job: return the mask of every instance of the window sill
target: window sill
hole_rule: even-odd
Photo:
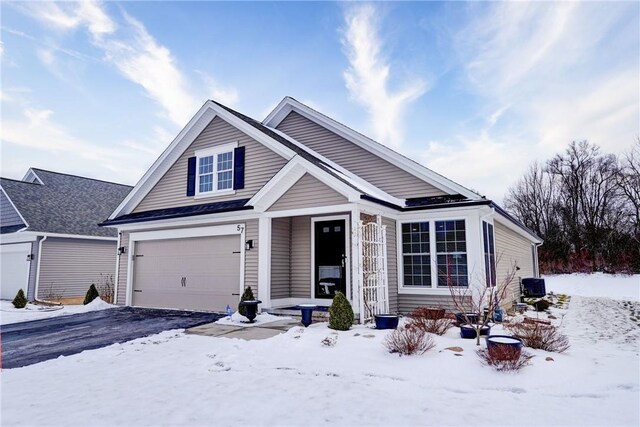
[[[398,286],[398,294],[429,295],[451,295],[449,288],[444,288],[422,287],[406,287]],[[454,288],[457,289],[469,289],[466,287]]]
[[[193,196],[195,200],[196,199],[210,198],[219,196],[232,195],[236,194],[236,190],[224,190],[222,191],[211,192],[203,193],[199,193]]]

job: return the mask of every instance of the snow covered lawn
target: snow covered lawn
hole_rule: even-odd
[[[640,425],[640,327],[632,321],[628,301],[573,296],[566,310],[554,310],[572,344],[564,355],[533,350],[532,364],[518,373],[501,373],[481,365],[475,351],[475,340],[460,340],[456,327],[436,340],[437,348],[421,356],[400,357],[387,352],[382,343],[387,332],[357,326],[346,332],[333,332],[324,324],[314,324],[306,329],[298,327],[271,339],[254,341],[186,335],[180,331],[170,331],[150,337],[0,373],[2,425],[549,425]],[[325,337],[338,337],[333,348],[321,345]],[[453,346],[464,347],[458,354],[445,348]],[[548,288],[554,289],[552,277],[548,279]]]
[[[46,318],[76,314],[112,308],[117,306],[109,304],[98,298],[86,305],[49,306],[29,304],[23,309],[16,309],[10,301],[0,301],[0,325],[9,324],[27,321],[37,320]]]

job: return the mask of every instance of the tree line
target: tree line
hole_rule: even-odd
[[[539,265],[542,273],[555,273],[599,271],[615,273],[640,273],[640,138],[627,153],[619,156],[603,153],[598,146],[587,141],[572,142],[565,151],[542,163],[534,162],[520,180],[508,190],[504,203],[506,208],[526,225],[544,239],[544,243],[539,249]]]

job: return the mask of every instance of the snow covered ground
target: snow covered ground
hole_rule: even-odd
[[[623,299],[640,300],[640,275],[612,275],[601,273],[596,273],[592,274],[578,274],[552,275],[544,276],[547,290],[559,293],[592,297],[604,297],[616,299]]]
[[[640,310],[639,302],[574,296],[565,308],[552,310],[571,341],[571,348],[562,355],[533,350],[532,364],[518,373],[501,373],[481,364],[475,352],[475,340],[460,340],[454,327],[443,337],[436,337],[436,348],[421,356],[398,356],[387,352],[382,343],[387,332],[356,326],[345,332],[330,331],[324,323],[307,328],[295,327],[285,334],[266,340],[248,341],[187,335],[178,330],[21,368],[1,372],[1,425],[386,425],[640,425],[640,326],[630,318]],[[334,347],[326,347],[321,342],[328,337],[336,338]],[[555,276],[547,279],[548,288],[556,291]],[[462,346],[463,352],[446,351],[446,347]],[[612,278],[608,289],[617,288],[617,279]]]
[[[50,306],[36,305],[29,303],[24,309],[16,309],[10,301],[0,301],[0,324],[8,324],[60,316],[83,313],[99,310],[107,309],[117,307],[107,303],[97,298],[89,304],[85,305]]]

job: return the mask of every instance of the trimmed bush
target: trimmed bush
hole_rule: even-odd
[[[444,335],[454,322],[451,319],[445,318],[445,309],[439,309],[429,308],[423,307],[419,307],[412,312],[409,316],[409,322],[411,326],[424,330],[426,332],[438,335]]]
[[[250,301],[255,300],[255,299],[251,286],[248,286],[244,291],[240,299],[240,302],[246,301]],[[238,306],[238,312],[242,315],[246,317],[246,309],[247,308],[240,304]]]
[[[510,323],[504,324],[505,329],[509,330],[515,337],[522,339],[525,345],[531,348],[545,350],[545,351],[562,353],[569,348],[569,342],[567,336],[562,334],[557,326],[550,325],[536,321],[534,322],[526,322]]]
[[[99,297],[99,293],[95,285],[96,284],[91,284],[91,285],[86,294],[84,299],[83,304],[86,305],[92,302],[95,298]]]
[[[13,304],[15,308],[24,308],[26,305],[28,301],[22,289],[21,290],[20,288],[11,304]]]
[[[332,304],[329,309],[329,327],[336,330],[346,331],[350,328],[354,320],[354,314],[351,305],[344,294],[341,292],[336,292]]]
[[[492,367],[498,371],[515,372],[530,364],[533,355],[523,351],[504,346],[500,346],[490,352],[485,348],[476,351],[483,364]]]
[[[436,346],[431,335],[422,329],[411,324],[409,324],[393,331],[385,338],[384,344],[390,353],[397,353],[401,356],[403,355],[422,354]]]

